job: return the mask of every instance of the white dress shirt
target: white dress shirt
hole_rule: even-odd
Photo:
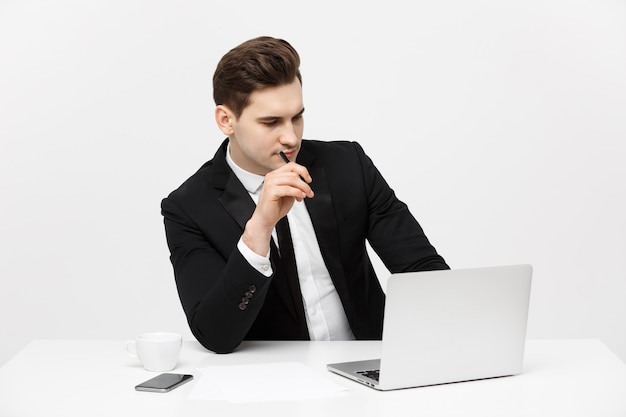
[[[352,340],[354,336],[351,330],[340,299],[322,257],[313,226],[304,201],[300,202],[296,201],[287,216],[289,222],[296,261],[298,275],[310,340]],[[230,156],[230,147],[228,147],[226,158],[228,164],[249,193],[256,205],[263,186],[264,177],[246,171],[236,165]],[[269,253],[265,256],[260,256],[254,252],[240,239],[238,243],[238,249],[251,265],[268,278],[273,273],[269,259]],[[278,242],[275,229],[272,234],[274,241]]]

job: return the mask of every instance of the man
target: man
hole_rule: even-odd
[[[162,201],[162,211],[178,292],[192,332],[202,346],[219,353],[231,352],[244,340],[308,340],[381,339],[384,295],[367,253],[366,239],[391,272],[449,268],[432,246],[404,203],[400,202],[358,143],[303,140],[303,102],[299,55],[285,40],[261,37],[243,43],[226,54],[218,64],[213,79],[216,123],[227,137],[210,161]],[[290,229],[293,246],[285,229]]]

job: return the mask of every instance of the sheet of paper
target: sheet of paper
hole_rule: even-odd
[[[342,396],[346,394],[346,389],[315,372],[303,364],[296,362],[276,362],[260,364],[225,366],[211,366],[198,369],[201,373],[193,389],[188,396],[188,399],[197,400],[223,400],[240,403],[249,402],[278,401],[294,401],[307,399]]]

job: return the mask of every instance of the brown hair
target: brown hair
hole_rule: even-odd
[[[226,105],[238,118],[249,103],[249,96],[256,90],[267,87],[284,85],[292,83],[296,78],[302,83],[302,79],[299,68],[300,60],[298,53],[287,41],[266,36],[262,36],[247,41],[237,46],[224,55],[218,64],[213,77],[213,97],[216,105]]]

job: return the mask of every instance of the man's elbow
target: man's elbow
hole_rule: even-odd
[[[241,340],[237,340],[222,336],[216,336],[206,337],[200,332],[196,329],[192,329],[192,332],[197,340],[204,348],[218,354],[226,354],[234,352],[241,343]]]

